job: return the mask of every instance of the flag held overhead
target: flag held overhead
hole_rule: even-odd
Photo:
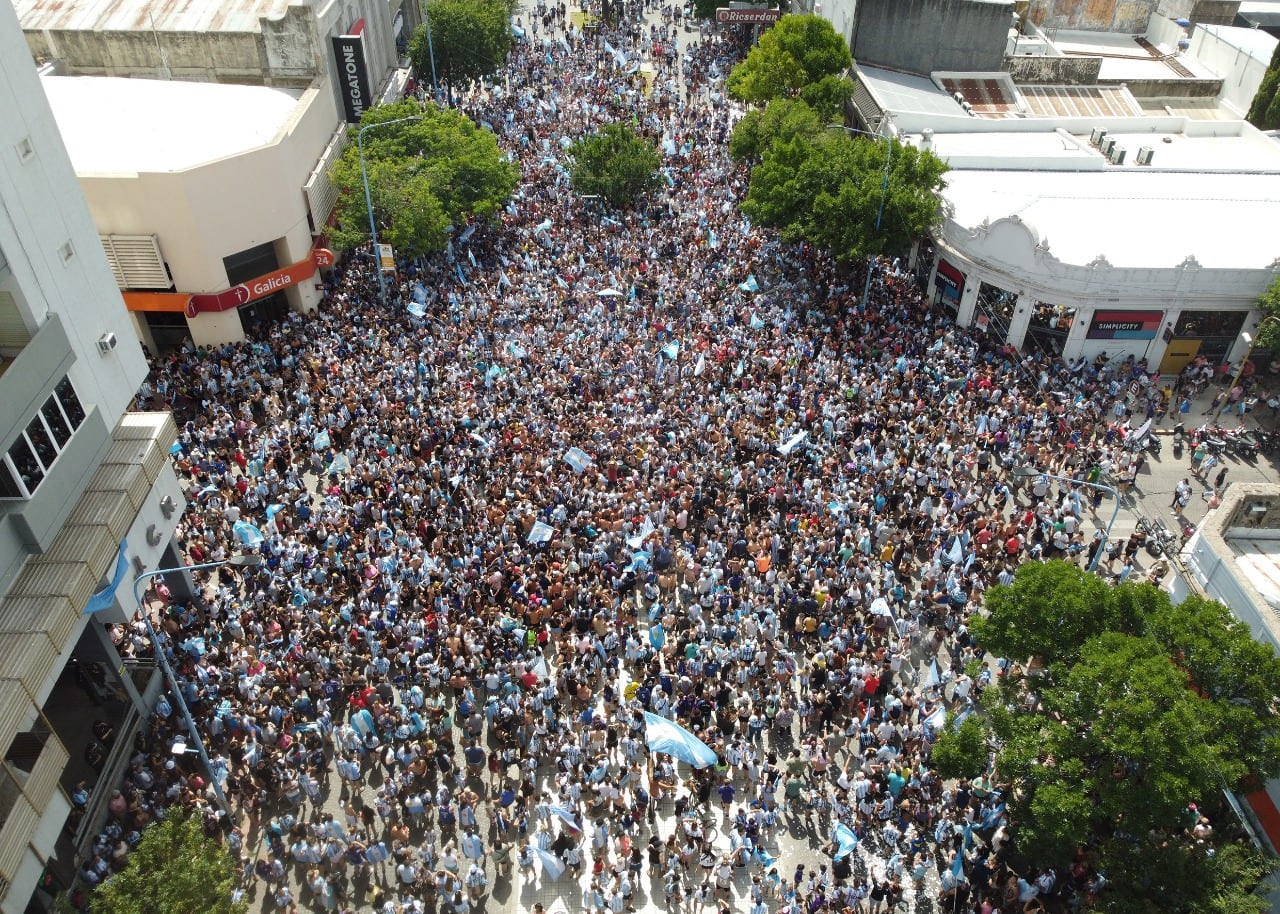
[[[716,753],[709,746],[688,730],[672,721],[647,711],[644,711],[646,744],[651,751],[664,753],[688,763],[695,768],[705,768],[716,764],[718,760]]]

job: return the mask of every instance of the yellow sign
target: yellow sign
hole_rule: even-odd
[[[396,268],[395,263],[393,246],[385,244],[379,244],[379,256],[382,273],[394,273]]]

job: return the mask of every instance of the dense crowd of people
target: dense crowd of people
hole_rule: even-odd
[[[413,911],[466,911],[502,880],[532,909],[561,893],[575,910],[620,912],[659,897],[669,911],[879,912],[903,905],[1006,914],[1097,890],[1087,856],[1048,871],[1015,870],[998,771],[946,783],[929,768],[930,747],[946,711],[965,715],[995,668],[970,641],[965,623],[989,588],[1030,558],[1093,559],[1099,491],[1053,478],[1133,484],[1144,452],[1125,446],[1126,429],[1165,408],[1170,394],[1140,361],[1063,364],[1010,351],[958,328],[932,309],[903,262],[877,263],[865,303],[861,277],[747,222],[738,210],[747,174],[725,155],[737,109],[719,93],[741,49],[729,36],[700,34],[680,48],[675,25],[637,20],[581,34],[561,7],[538,8],[501,81],[461,102],[519,160],[524,181],[497,223],[463,232],[443,255],[403,267],[389,306],[380,302],[371,266],[358,255],[334,269],[325,303],[238,344],[176,352],[156,361],[138,406],[175,409],[184,420],[174,461],[190,503],[176,534],[191,564],[258,552],[261,566],[198,577],[196,597],[182,600],[161,583],[145,594],[210,752],[212,773],[170,747],[186,736],[173,702],[163,699],[139,743],[84,880],[108,879],[148,821],[177,805],[195,809],[246,863],[245,889],[269,893],[278,909]],[[663,144],[664,190],[636,210],[604,214],[571,191],[563,143],[613,121],[631,122]],[[699,770],[648,749],[646,712],[679,724],[715,750],[717,763]],[[147,655],[151,646],[140,620],[115,632],[121,654]],[[788,833],[813,845],[801,858],[778,842]]]

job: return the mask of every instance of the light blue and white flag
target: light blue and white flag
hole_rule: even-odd
[[[745,282],[740,283],[738,288],[742,291],[754,293],[759,291],[759,284],[754,274],[750,274]]]
[[[232,529],[233,534],[243,545],[255,547],[263,542],[264,537],[261,531],[255,526],[243,520],[235,523]]]
[[[647,711],[644,712],[645,724],[646,744],[651,751],[664,753],[687,762],[695,768],[710,767],[718,762],[717,754],[709,746],[688,730],[672,721]]]
[[[856,834],[845,824],[841,822],[836,825],[833,831],[832,841],[837,847],[832,859],[839,860],[853,853],[859,843]]]
[[[533,526],[527,538],[527,542],[534,545],[549,542],[554,534],[554,528],[541,521],[537,521]]]
[[[564,872],[566,866],[559,856],[547,850],[534,846],[533,851],[541,863],[544,874],[557,881]]]
[[[673,342],[663,347],[661,351],[668,359],[674,360],[678,357],[680,346],[678,341],[673,341]]]
[[[592,462],[592,458],[586,452],[581,449],[576,447],[572,447],[567,450],[563,458],[577,474],[583,473]]]
[[[581,832],[581,827],[576,816],[573,811],[562,805],[553,804],[548,807],[549,811],[560,819],[571,829],[576,832]]]
[[[797,433],[776,448],[778,452],[785,456],[789,456],[804,440],[808,436],[806,432],[802,431]]]

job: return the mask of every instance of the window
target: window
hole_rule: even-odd
[[[84,410],[68,378],[64,377],[17,439],[0,459],[0,499],[29,498],[36,490],[85,417]]]

